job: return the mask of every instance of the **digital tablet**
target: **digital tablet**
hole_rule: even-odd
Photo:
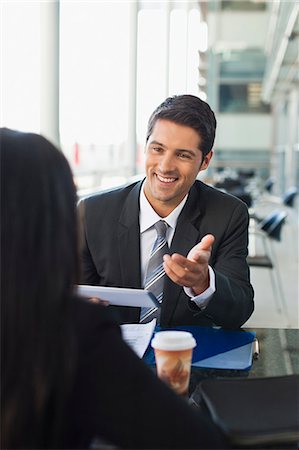
[[[92,297],[96,297],[102,300],[107,300],[111,305],[122,306],[144,307],[148,307],[150,308],[155,307],[159,308],[161,306],[154,295],[150,292],[146,290],[140,289],[127,288],[107,287],[101,286],[81,285],[77,285],[77,291],[79,295],[90,298]]]

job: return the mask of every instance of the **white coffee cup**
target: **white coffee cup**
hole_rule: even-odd
[[[170,330],[166,331],[157,332],[154,337],[151,344],[154,349],[158,376],[176,391],[179,395],[187,395],[188,393],[193,349],[196,345],[196,341],[190,332],[182,331],[175,331]]]

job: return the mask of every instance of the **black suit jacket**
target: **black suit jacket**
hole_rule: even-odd
[[[166,277],[164,287],[164,294],[161,312],[161,326],[190,325],[219,325],[231,328],[238,328],[249,318],[253,310],[253,291],[249,278],[249,269],[246,261],[248,238],[248,215],[247,206],[237,198],[204,184],[197,180],[191,189],[186,203],[180,214],[169,253],[179,253],[186,256],[190,250],[205,234],[210,233],[215,236],[210,262],[216,274],[216,291],[206,308],[202,311],[191,301],[182,288]],[[142,180],[120,189],[94,195],[83,200],[78,204],[83,226],[82,283],[96,285],[141,288],[139,210],[139,196]],[[139,318],[139,308],[117,307],[120,322],[137,322]]]

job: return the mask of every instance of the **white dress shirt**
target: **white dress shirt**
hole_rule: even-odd
[[[141,237],[140,235],[141,269],[142,285],[144,286],[146,271],[152,248],[157,236],[157,234],[154,225],[158,220],[163,220],[169,225],[166,233],[166,239],[169,247],[170,247],[174,234],[178,218],[188,198],[188,193],[181,202],[167,217],[161,218],[154,210],[148,201],[144,193],[144,186],[141,187],[140,194],[140,211],[139,220]],[[191,288],[184,287],[185,292],[196,305],[202,309],[206,307],[210,299],[216,290],[215,285],[215,275],[213,269],[209,266],[210,285],[202,294],[195,296]]]

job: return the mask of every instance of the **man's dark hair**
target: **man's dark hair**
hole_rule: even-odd
[[[215,116],[209,105],[198,97],[191,95],[177,95],[168,98],[159,105],[152,114],[149,119],[147,131],[146,142],[147,142],[158,119],[163,119],[168,120],[178,124],[187,126],[193,128],[198,134],[200,138],[200,149],[204,156],[211,151],[215,140],[216,120]]]

